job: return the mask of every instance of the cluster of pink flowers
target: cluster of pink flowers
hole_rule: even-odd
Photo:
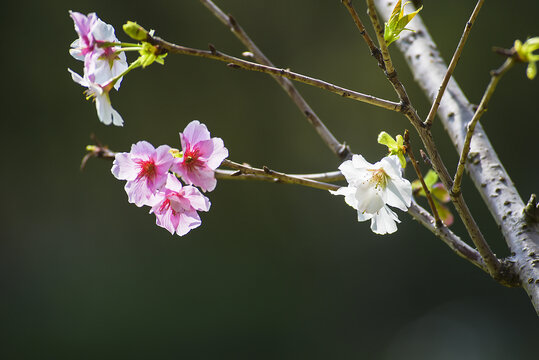
[[[183,133],[180,133],[182,152],[178,152],[166,145],[162,145],[155,149],[149,142],[141,141],[133,145],[129,153],[117,153],[111,171],[117,179],[126,180],[125,190],[128,196],[128,201],[138,206],[151,206],[150,213],[155,213],[157,225],[166,229],[172,234],[176,233],[181,236],[200,225],[201,221],[197,211],[209,211],[210,201],[195,186],[199,186],[202,191],[212,191],[216,188],[215,170],[228,155],[228,151],[224,146],[223,140],[219,138],[211,138],[210,133],[205,125],[195,120],[188,124]],[[177,176],[184,180],[185,186],[178,180]]]
[[[109,43],[118,43],[114,28],[100,20],[94,12],[87,15],[70,11],[70,15],[74,22],[75,30],[79,37],[71,45],[70,54],[76,59],[84,62],[84,72],[82,76],[68,68],[73,80],[86,88],[87,99],[94,98],[98,115],[100,121],[107,125],[112,124],[119,126],[123,126],[123,120],[119,113],[113,109],[110,101],[109,92],[113,89],[119,90],[122,78],[118,77],[128,69],[125,53],[119,51],[117,47],[111,46],[103,46]]]

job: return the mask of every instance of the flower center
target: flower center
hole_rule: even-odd
[[[375,188],[385,189],[386,188],[389,177],[382,167],[379,169],[369,169],[367,170],[372,172],[372,176],[370,180],[368,181],[372,184],[374,184]]]
[[[199,156],[200,156],[198,148],[190,149],[190,148],[185,151],[183,158],[183,161],[186,166],[190,168],[192,168],[196,166],[198,161]]]
[[[155,177],[156,173],[156,168],[155,163],[151,160],[146,160],[138,159],[136,161],[139,167],[139,173],[137,176],[137,180],[139,180],[142,178],[151,178]]]

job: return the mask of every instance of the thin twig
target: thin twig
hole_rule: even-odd
[[[375,7],[373,0],[367,0],[368,11],[367,11],[376,34],[382,55],[385,66],[386,71],[389,75],[395,71],[388,49],[387,45],[384,38],[384,31],[379,20]]]
[[[413,200],[408,212],[415,219],[419,221],[422,225],[428,229],[434,234],[444,241],[456,254],[469,261],[484,271],[488,273],[487,268],[479,252],[472,248],[451,231],[448,227],[444,226],[440,227],[435,225],[435,220],[426,210],[421,207]]]
[[[265,175],[264,176],[251,174],[245,174],[240,171],[236,170],[232,170],[216,169],[215,172],[216,178],[220,179],[235,180],[256,180],[272,182],[280,182],[278,179],[269,177]],[[341,181],[345,179],[340,171],[333,172],[322,173],[304,174],[287,174],[291,176],[322,182],[328,182]]]
[[[470,150],[470,146],[474,131],[477,123],[481,117],[487,110],[488,104],[495,90],[498,83],[503,75],[514,65],[515,61],[513,58],[507,58],[503,65],[499,68],[491,72],[491,79],[476,111],[475,112],[473,117],[467,125],[467,131],[459,161],[455,176],[451,190],[451,194],[460,194],[461,183],[464,172],[466,161]]]
[[[279,180],[271,177],[249,174],[244,174],[237,170],[233,170],[215,169],[215,176],[217,179],[232,180],[256,180],[272,182],[280,182]],[[344,180],[343,174],[339,171],[332,171],[332,172],[313,174],[288,174],[295,177],[296,177],[323,182],[327,182],[340,181]]]
[[[378,62],[379,67],[385,70],[385,66],[381,51],[374,43],[372,39],[368,33],[360,18],[358,14],[352,5],[351,0],[341,0],[341,1],[348,11],[352,17],[357,27],[370,50],[371,55],[375,58]]]
[[[245,164],[241,164],[225,159],[221,165],[232,169],[238,170],[238,175],[242,174],[255,175],[261,177],[266,177],[272,179],[277,182],[302,185],[323,190],[336,190],[340,188],[340,186],[304,178],[298,176],[290,175],[272,170],[265,166],[261,169],[252,167]]]
[[[444,225],[440,218],[436,207],[433,200],[430,192],[425,182],[418,164],[414,157],[413,150],[410,143],[409,138],[409,134],[408,130],[405,130],[404,137],[404,143],[406,147],[406,153],[410,158],[412,164],[424,191],[426,196],[433,215],[435,220],[436,227],[443,227]]]
[[[398,95],[404,108],[410,107],[410,101],[407,93],[403,85],[398,78],[397,73],[393,65],[391,57],[389,53],[387,45],[384,38],[384,31],[379,20],[373,0],[367,0],[368,11],[367,11],[374,28],[380,48],[385,67],[384,71],[387,78],[390,82]]]
[[[287,69],[277,68],[243,60],[217,51],[213,46],[210,46],[210,51],[206,51],[177,45],[166,41],[158,37],[148,35],[146,41],[158,47],[164,52],[195,56],[226,62],[229,67],[261,72],[272,75],[284,77],[292,80],[300,82],[332,92],[344,97],[359,101],[390,110],[398,112],[402,111],[401,104],[362,93],[341,87],[325,81],[297,73],[291,71]]]
[[[313,126],[319,135],[332,151],[343,160],[351,157],[351,151],[346,145],[339,142],[318,116],[301,95],[290,80],[280,76],[272,75],[276,81],[290,97],[292,100]],[[261,64],[273,67],[274,65],[257,46],[239,24],[231,15],[227,15],[216,5],[210,0],[200,0],[201,3],[234,34],[253,55],[255,60]]]
[[[443,95],[450,79],[459,60],[472,27],[475,21],[484,2],[484,0],[478,0],[478,1],[468,21],[465,26],[465,28],[449,65],[446,73],[443,79],[439,89],[436,97],[428,114],[427,118],[424,123],[427,127],[431,127],[433,121],[438,109]]]

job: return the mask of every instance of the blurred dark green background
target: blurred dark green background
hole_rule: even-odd
[[[0,236],[0,357],[7,359],[150,359],[155,358],[222,359],[521,359],[536,355],[539,329],[534,311],[523,290],[504,288],[451,252],[442,242],[401,212],[399,231],[390,237],[371,234],[368,223],[356,223],[354,210],[326,192],[285,185],[221,181],[210,195],[212,210],[202,215],[203,225],[180,239],[155,226],[155,217],[129,203],[121,183],[111,176],[109,161],[91,160],[82,174],[78,168],[91,132],[113,149],[126,151],[138,139],[179,147],[178,133],[194,118],[206,123],[214,136],[223,137],[231,159],[290,172],[333,171],[340,164],[273,80],[266,75],[233,70],[210,60],[170,55],[164,67],[157,65],[129,74],[111,100],[126,122],[124,128],[107,127],[98,122],[94,105],[84,99],[81,87],[70,80],[67,67],[82,72],[82,64],[69,56],[68,46],[76,37],[68,11],[95,12],[105,21],[114,25],[120,39],[127,40],[120,27],[127,20],[137,21],[171,42],[205,49],[210,42],[223,51],[237,56],[245,49],[197,0],[140,2],[136,1],[10,2],[2,12],[4,85],[2,133],[5,160],[2,171],[3,200]],[[371,58],[344,7],[338,0],[252,1],[230,0],[217,3],[234,15],[263,50],[278,65],[389,99],[396,97]],[[504,78],[482,123],[523,198],[539,190],[537,150],[539,80],[525,79],[525,66],[519,65]],[[506,1],[486,2],[454,76],[474,103],[479,101],[492,69],[504,61],[490,51],[492,46],[511,47],[513,40],[539,35],[539,2],[530,0],[509,5]],[[384,148],[375,143],[381,129],[394,134],[410,127],[401,116],[301,85],[301,91],[335,135],[373,163],[384,155]],[[447,60],[451,55],[475,2],[426,1],[422,15]],[[469,180],[463,190],[488,240],[499,255],[507,255],[505,244],[489,214]],[[429,106],[395,48],[394,55],[402,78],[421,116],[425,116]],[[436,137],[450,169],[456,166],[457,155],[436,121]],[[453,230],[464,235],[460,223]]]

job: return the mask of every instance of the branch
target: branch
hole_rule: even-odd
[[[381,69],[385,70],[385,66],[381,51],[374,43],[372,39],[366,30],[358,14],[353,7],[350,0],[341,0],[341,1],[348,11],[352,17],[357,27],[370,50],[371,55],[377,60],[378,64]]]
[[[400,81],[392,62],[384,36],[384,31],[380,23],[374,4],[373,0],[367,0],[368,13],[374,28],[381,51],[384,64],[384,72],[388,80],[389,80],[397,94],[404,108],[411,107],[409,98],[404,86]],[[415,109],[411,108],[411,112],[415,113]]]
[[[325,183],[318,181],[301,177],[297,175],[290,175],[272,170],[265,166],[262,169],[254,168],[246,164],[240,164],[226,159],[222,162],[222,166],[237,170],[232,176],[247,175],[253,175],[257,177],[264,177],[272,180],[269,181],[301,185],[324,190],[336,190],[340,188],[340,186],[332,184]],[[312,176],[316,178],[316,175],[310,175]]]
[[[210,51],[206,51],[182,46],[170,43],[158,37],[155,37],[148,34],[146,41],[158,47],[164,51],[171,53],[195,56],[226,62],[229,67],[242,69],[261,72],[275,76],[279,76],[320,88],[337,94],[343,97],[352,99],[397,112],[401,112],[401,104],[358,92],[335,85],[321,80],[297,73],[291,71],[287,69],[282,69],[250,62],[220,52],[210,45]]]
[[[442,240],[458,255],[473,263],[475,265],[484,271],[488,273],[487,267],[478,251],[472,248],[463,241],[446,226],[442,226],[440,227],[435,225],[435,220],[426,210],[421,207],[413,200],[408,212],[410,215]]]
[[[372,24],[374,28],[376,35],[381,51],[383,60],[387,74],[391,74],[395,71],[388,49],[387,45],[384,38],[384,31],[380,23],[374,4],[373,0],[367,0],[368,11],[367,12],[370,18]]]
[[[404,136],[404,143],[406,147],[406,152],[409,157],[420,182],[427,198],[430,207],[435,220],[436,227],[443,227],[444,225],[440,218],[437,210],[431,195],[430,191],[427,186],[422,175],[417,162],[414,157],[413,152],[409,139],[409,133],[406,129]]]
[[[499,81],[504,74],[513,66],[515,62],[513,58],[508,58],[500,68],[491,72],[491,80],[474,115],[467,126],[467,131],[460,157],[451,192],[456,194],[460,193],[460,187],[466,162],[470,149],[470,145],[476,125],[483,114],[487,111],[487,107]]]
[[[504,264],[503,269],[507,276],[504,281],[513,285],[516,280],[528,294],[535,309],[539,314],[539,283],[535,283],[539,278],[539,268],[534,262],[539,251],[539,226],[535,223],[529,222],[523,214],[524,204],[505,169],[502,165],[480,124],[477,124],[471,144],[470,156],[473,160],[467,166],[467,170],[500,228],[511,251],[513,264]],[[440,56],[437,49],[419,15],[414,18],[415,33],[405,33],[397,43],[412,71],[415,79],[430,99],[436,92],[444,76],[447,72],[447,68]],[[446,94],[442,99],[438,112],[444,126],[456,147],[458,152],[462,150],[466,133],[466,126],[474,115],[470,104],[454,79],[450,79],[447,87]],[[389,17],[393,4],[385,0],[376,0],[378,8],[385,18]],[[513,270],[517,275],[518,279],[511,278]]]
[[[229,180],[254,180],[270,182],[277,183],[282,182],[277,179],[266,176],[257,175],[251,174],[245,174],[240,171],[240,172],[232,170],[216,169],[215,171],[215,175],[217,179]],[[321,173],[309,174],[292,174],[291,176],[323,182],[328,182],[339,181],[344,180],[344,177],[340,171],[336,171],[334,172]]]
[[[432,125],[432,123],[437,111],[440,104],[441,99],[444,93],[448,83],[460,58],[462,52],[472,27],[485,0],[479,0],[476,5],[466,25],[463,33],[452,58],[450,64],[439,88],[438,93],[433,103],[426,120],[425,119],[425,124],[429,129]]]
[[[315,129],[319,135],[323,140],[336,155],[343,160],[352,156],[350,149],[346,145],[339,142],[318,116],[301,95],[290,80],[279,76],[273,75],[273,77],[285,91]],[[238,23],[231,15],[227,15],[210,0],[200,0],[201,3],[225,25],[230,29],[230,30],[243,44],[253,55],[255,60],[259,63],[267,66],[274,67],[273,63],[262,52]]]

